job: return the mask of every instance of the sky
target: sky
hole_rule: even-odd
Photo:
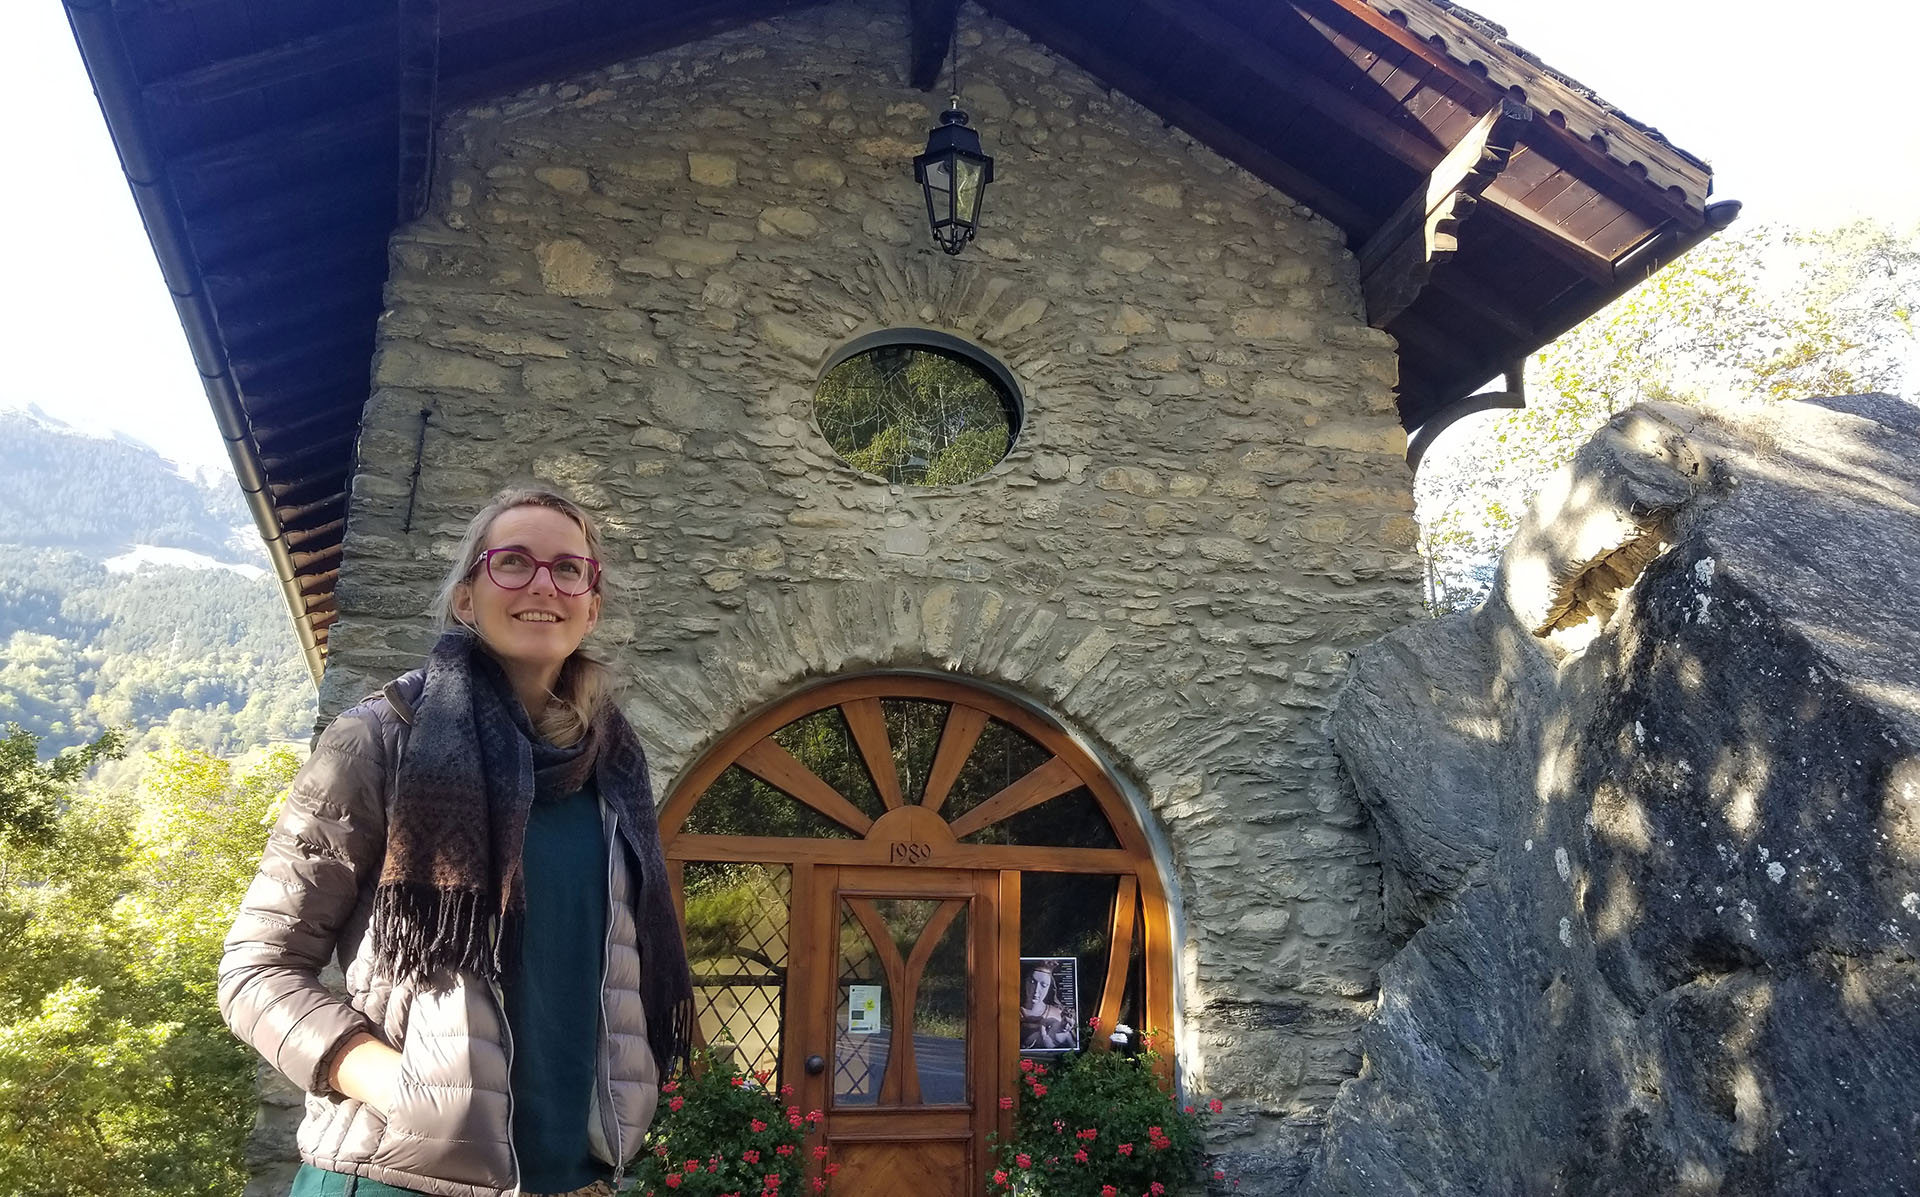
[[[1470,7],[1507,27],[1510,38],[1715,167],[1715,196],[1743,201],[1743,220],[1835,225],[1864,215],[1907,227],[1920,215],[1920,130],[1899,55],[1876,53],[1920,41],[1920,8],[1905,0],[1858,0],[1828,9],[1765,3],[1728,5],[1715,0],[1479,0]],[[0,331],[0,409],[33,405],[81,429],[131,434],[189,469],[229,471],[225,450],[58,0],[12,0],[0,7],[0,111],[9,111],[10,186],[0,190],[0,228],[7,229],[10,267]]]

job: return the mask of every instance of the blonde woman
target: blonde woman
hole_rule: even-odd
[[[610,1193],[641,1146],[663,1077],[688,1052],[692,986],[663,863],[642,747],[610,697],[610,673],[581,648],[601,616],[600,536],[589,515],[551,489],[505,491],[472,520],[435,605],[443,633],[425,664],[333,721],[297,778],[227,944],[220,972],[220,1006],[231,1028],[308,1093],[294,1195]],[[346,974],[344,995],[322,984],[320,973],[335,958]]]

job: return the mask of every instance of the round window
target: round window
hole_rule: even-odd
[[[825,374],[815,396],[817,423],[836,454],[855,468],[897,484],[932,487],[960,484],[981,477],[1007,455],[1019,425],[1019,409],[1011,374],[957,339],[926,332],[904,335],[896,332],[877,335],[881,343],[855,342]]]

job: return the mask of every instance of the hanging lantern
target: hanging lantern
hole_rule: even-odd
[[[957,255],[976,232],[985,185],[993,180],[993,159],[983,153],[978,132],[968,125],[968,115],[959,109],[956,95],[949,110],[942,113],[940,126],[930,131],[926,151],[914,159],[914,179],[923,186],[932,233],[946,254]]]

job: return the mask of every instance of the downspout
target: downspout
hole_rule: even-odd
[[[279,580],[311,676],[317,684],[325,668],[283,528],[271,498],[214,313],[205,293],[202,276],[163,163],[155,152],[146,127],[140,90],[108,0],[64,0],[69,20],[138,209],[172,298],[238,481]]]

